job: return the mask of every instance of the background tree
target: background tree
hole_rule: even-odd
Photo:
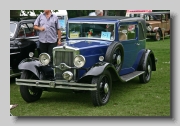
[[[67,10],[68,14],[69,19],[70,18],[82,16],[88,16],[90,12],[94,12],[96,10]],[[42,12],[44,11],[42,10],[10,10],[10,17],[16,17],[20,16],[20,13],[24,12],[25,14],[30,15],[31,12],[36,12],[34,13],[38,15]],[[104,10],[104,16],[125,16],[126,12],[126,10]],[[171,11],[169,10],[153,10],[153,12],[162,11]],[[55,12],[58,10],[51,10]]]

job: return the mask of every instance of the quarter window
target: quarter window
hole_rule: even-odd
[[[121,25],[118,30],[119,37],[119,41],[129,40],[136,39],[136,25],[129,24],[131,25]]]
[[[35,33],[33,27],[33,23],[26,23],[21,25],[19,30],[18,35],[19,38],[24,37],[28,37],[35,36]]]

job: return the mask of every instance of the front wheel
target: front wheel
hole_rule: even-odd
[[[92,101],[94,106],[101,106],[107,104],[109,100],[111,93],[112,85],[112,81],[110,73],[107,71],[106,70],[103,74],[97,77],[93,77],[92,82],[93,84],[97,84],[97,90],[95,91],[91,91],[91,95]]]
[[[27,102],[33,102],[39,100],[42,94],[42,89],[34,87],[35,86],[28,86],[20,85],[20,92],[23,99]],[[21,75],[21,79],[37,79],[36,74],[35,76],[32,72],[28,71],[23,71]]]
[[[154,36],[155,41],[160,41],[161,39],[161,35],[159,31],[157,31],[155,37]]]

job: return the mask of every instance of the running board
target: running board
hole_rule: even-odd
[[[121,76],[120,77],[122,80],[126,82],[144,73],[146,71],[135,71],[135,72]]]

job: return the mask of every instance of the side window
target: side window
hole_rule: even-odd
[[[144,18],[147,22],[148,21],[150,20],[150,15],[145,15]]]
[[[166,15],[164,14],[162,14],[162,21],[166,21]]]
[[[24,25],[21,25],[18,33],[18,38],[20,38],[25,37]]]
[[[34,27],[33,23],[29,23],[25,24],[26,26],[25,30],[26,34],[26,38],[27,37],[35,36],[36,35],[33,27]]]
[[[25,23],[21,25],[20,28],[18,35],[18,37],[28,37],[35,36],[36,35],[33,28],[33,23]]]
[[[120,25],[118,29],[119,41],[128,40],[127,37],[128,25]]]
[[[133,25],[131,24],[129,25],[121,25],[118,30],[119,36],[119,41],[126,40],[131,40],[136,39],[136,28],[135,30],[136,26],[137,25]]]

